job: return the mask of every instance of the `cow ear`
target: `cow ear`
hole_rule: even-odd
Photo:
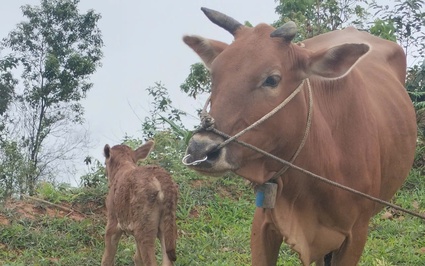
[[[203,61],[206,66],[209,70],[214,59],[229,45],[219,41],[208,39],[198,36],[184,36],[183,41],[198,54]]]
[[[104,155],[106,159],[109,159],[110,157],[110,147],[107,143],[104,147]]]
[[[327,78],[338,78],[344,76],[362,56],[368,52],[370,48],[367,44],[358,44],[349,43],[336,46],[329,49],[319,51],[314,53],[310,58],[309,68],[307,72]]]
[[[154,141],[150,140],[151,141],[148,141],[140,147],[139,148],[135,150],[135,155],[136,161],[144,159],[147,157],[153,148],[154,146]]]

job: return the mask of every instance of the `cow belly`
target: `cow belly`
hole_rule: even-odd
[[[287,212],[282,212],[276,208],[271,213],[271,219],[276,227],[282,235],[285,243],[289,245],[293,250],[299,254],[301,260],[307,265],[319,259],[323,258],[325,254],[338,249],[343,243],[346,238],[346,234],[335,228],[324,225],[317,221],[316,217],[306,217],[305,213],[300,213],[294,210]]]
[[[323,254],[326,254],[332,251],[340,248],[346,238],[346,236],[333,228],[330,228],[319,225],[315,230],[315,236],[313,242],[309,245],[310,255],[310,262],[316,261],[324,258]]]

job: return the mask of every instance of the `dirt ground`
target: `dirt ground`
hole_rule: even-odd
[[[89,206],[90,204],[85,204],[85,206],[71,206],[66,203],[55,204],[38,198],[27,198],[22,200],[8,200],[0,210],[0,225],[9,225],[12,218],[15,219],[20,218],[35,219],[36,217],[43,216],[55,217],[60,218],[67,217],[76,221],[80,221],[88,217],[88,216],[97,214],[103,216],[105,213],[105,208],[102,206]],[[92,212],[87,212],[88,208]]]

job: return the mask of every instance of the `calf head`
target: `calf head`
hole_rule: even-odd
[[[135,150],[132,149],[126,145],[116,145],[111,148],[107,143],[104,147],[104,152],[106,169],[106,173],[110,181],[114,178],[117,171],[120,167],[129,164],[136,164],[138,161],[146,158],[154,147],[154,141],[149,141],[144,144]]]
[[[215,119],[215,128],[229,135],[234,135],[255,122],[282,102],[307,78],[313,75],[326,79],[335,79],[344,76],[361,56],[369,50],[369,46],[365,44],[345,44],[314,52],[291,42],[296,34],[296,25],[291,21],[277,29],[265,24],[260,24],[254,28],[246,27],[232,18],[213,10],[201,8],[211,21],[233,34],[236,39],[229,45],[222,42],[197,36],[184,36],[183,41],[198,54],[210,72],[212,81],[210,109],[209,114]],[[280,170],[281,165],[266,159],[261,155],[241,146],[232,143],[219,150],[215,149],[224,139],[210,132],[202,131],[192,136],[187,149],[187,159],[192,168],[204,174],[218,175],[230,170],[256,183],[264,183],[271,172]],[[283,109],[259,126],[242,135],[239,139],[288,160],[296,150],[305,130],[308,110],[307,90],[303,90]]]

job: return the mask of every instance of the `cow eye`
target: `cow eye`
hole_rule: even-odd
[[[266,80],[263,82],[262,86],[265,87],[271,87],[273,88],[277,86],[280,81],[280,76],[276,75],[271,75],[273,76],[268,76]]]

